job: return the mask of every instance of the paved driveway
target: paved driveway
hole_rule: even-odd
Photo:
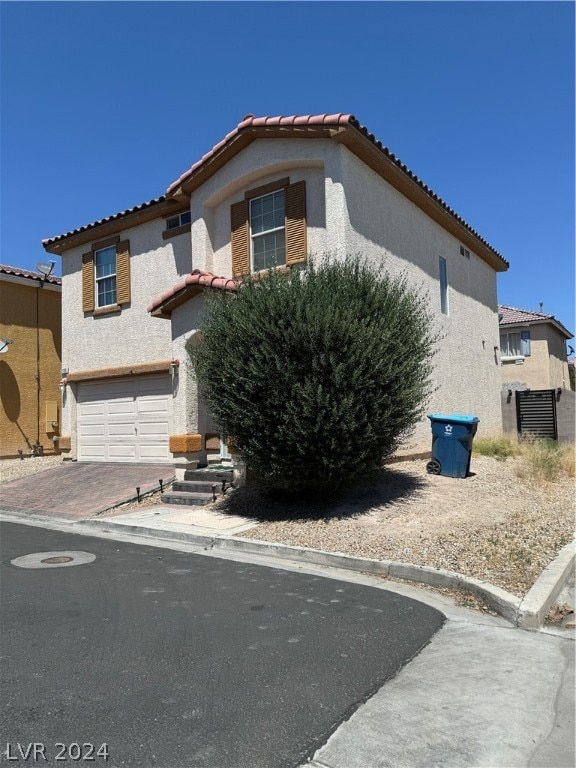
[[[159,487],[160,478],[164,484],[174,478],[174,468],[170,465],[71,462],[43,472],[0,485],[0,509],[18,512],[70,518],[80,518],[89,517],[135,497],[137,486],[142,494]]]

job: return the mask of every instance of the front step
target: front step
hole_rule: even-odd
[[[202,506],[213,503],[215,493],[217,497],[223,494],[223,486],[228,487],[233,481],[233,470],[217,470],[208,468],[200,470],[185,470],[184,481],[175,481],[170,491],[161,496],[161,503],[188,506]]]
[[[201,482],[208,481],[216,482],[226,480],[227,484],[231,483],[233,476],[233,469],[227,470],[215,470],[207,468],[209,469],[204,469],[186,470],[184,474],[184,481],[197,481]]]
[[[202,482],[197,480],[174,481],[172,485],[172,491],[195,493],[207,493],[212,494],[213,488],[214,486],[216,493],[221,492],[222,485],[222,481],[206,481]],[[226,486],[230,483],[226,482]]]
[[[190,506],[204,506],[213,502],[213,493],[195,493],[174,491],[161,496],[162,503],[167,504]]]

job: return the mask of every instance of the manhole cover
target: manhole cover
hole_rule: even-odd
[[[30,554],[12,559],[11,563],[17,567],[31,569],[71,567],[72,566],[87,564],[93,562],[97,557],[93,554],[82,551],[54,551],[50,552],[42,552]]]

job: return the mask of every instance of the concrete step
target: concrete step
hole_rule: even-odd
[[[222,490],[222,480],[207,481],[191,480],[186,480],[184,481],[174,481],[171,490],[177,492],[200,493],[212,493],[212,487],[215,486],[215,490],[217,494],[220,494]],[[229,485],[228,480],[225,485]]]
[[[169,504],[189,506],[203,506],[213,502],[213,497],[212,493],[194,493],[174,491],[161,496],[161,502],[164,504]]]
[[[186,470],[184,476],[184,481],[196,481],[203,482],[208,481],[221,483],[224,478],[229,484],[233,478],[233,470],[214,470],[206,469],[204,470]]]

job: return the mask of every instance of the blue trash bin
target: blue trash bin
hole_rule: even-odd
[[[427,466],[427,471],[432,474],[438,474],[450,477],[464,478],[468,475],[471,459],[473,438],[476,432],[479,420],[477,416],[456,414],[451,415],[439,414],[429,414],[432,431],[432,452],[431,459]]]

